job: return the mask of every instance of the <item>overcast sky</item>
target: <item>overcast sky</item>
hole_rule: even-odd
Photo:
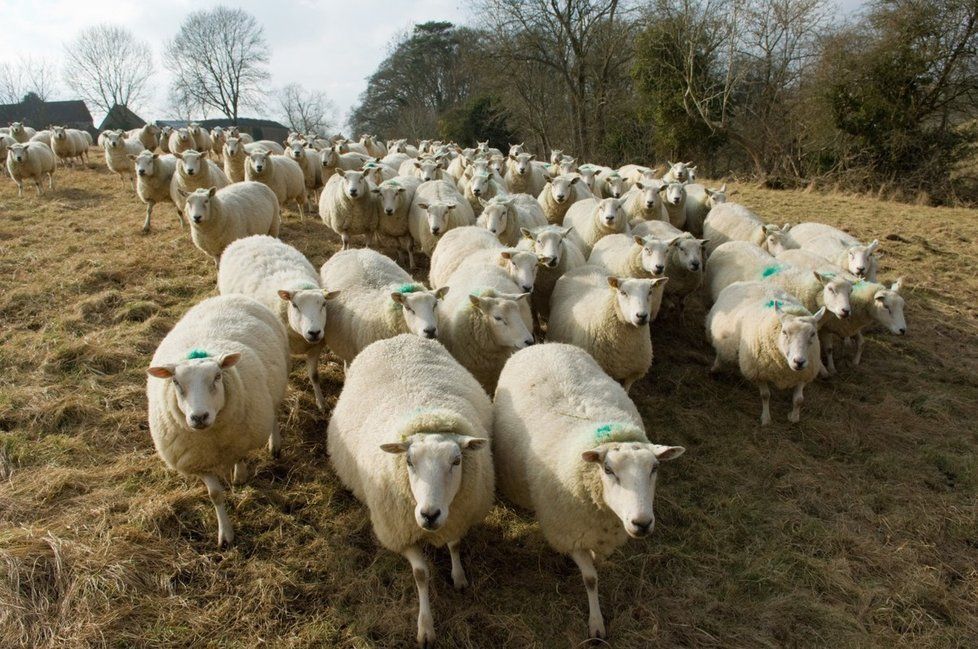
[[[0,19],[3,35],[0,39],[0,62],[15,61],[19,55],[28,54],[60,63],[64,44],[69,43],[81,28],[100,23],[114,23],[128,28],[153,47],[156,66],[161,70],[151,101],[135,110],[147,120],[169,117],[166,98],[169,76],[162,68],[162,47],[177,31],[182,20],[191,11],[220,4],[239,7],[253,14],[264,28],[271,52],[271,86],[278,87],[294,82],[327,92],[340,109],[340,119],[344,119],[366,85],[366,79],[386,56],[389,44],[396,36],[418,22],[440,19],[462,24],[468,17],[467,2],[447,0],[237,0],[232,3],[209,0],[0,0]],[[862,5],[862,0],[838,0],[845,11]],[[61,87],[57,98],[70,98],[72,92]],[[267,114],[277,113],[271,101]]]

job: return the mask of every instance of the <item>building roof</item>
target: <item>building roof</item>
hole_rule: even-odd
[[[28,125],[37,129],[44,129],[50,124],[62,124],[76,127],[93,126],[93,119],[84,101],[80,100],[56,101],[45,102],[36,97],[27,96],[21,103],[0,105],[0,124],[7,124],[14,121],[23,121]]]
[[[112,129],[117,129],[128,130],[144,126],[147,123],[126,106],[119,104],[115,104],[104,119],[98,130],[101,131]]]

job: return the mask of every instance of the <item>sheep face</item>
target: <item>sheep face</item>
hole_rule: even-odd
[[[564,203],[571,195],[573,191],[573,185],[580,181],[579,177],[558,176],[551,181],[550,185],[550,189],[553,200],[559,204]]]
[[[294,140],[285,150],[286,154],[294,160],[301,163],[303,160],[305,155],[304,150],[304,143],[299,140]]]
[[[874,296],[872,314],[874,319],[893,333],[899,335],[905,334],[907,329],[904,313],[905,300],[899,294],[902,287],[902,277],[889,287],[878,290]]]
[[[519,301],[529,298],[529,292],[518,295],[507,295],[485,296],[470,295],[470,304],[481,312],[496,345],[501,348],[521,349],[533,344],[533,337],[523,320]]]
[[[270,166],[270,159],[271,153],[263,149],[259,149],[248,154],[248,163],[257,175],[260,176],[265,173]]]
[[[10,145],[8,149],[8,156],[13,159],[17,163],[23,163],[27,156],[27,148],[24,144],[18,143]]]
[[[488,168],[501,175],[505,175],[506,162],[507,158],[497,155],[493,155],[488,162]]]
[[[557,165],[563,157],[563,150],[555,149],[551,151],[550,162],[553,165]]]
[[[525,176],[530,170],[532,165],[531,162],[536,157],[532,154],[525,153],[521,153],[514,156],[510,155],[510,164],[518,176]]]
[[[505,232],[508,224],[508,217],[510,201],[500,200],[487,201],[480,199],[480,203],[484,209],[481,218],[485,227],[489,232],[498,237]]]
[[[351,199],[356,199],[359,197],[364,197],[368,195],[370,189],[363,172],[359,171],[345,171],[338,168],[335,173],[343,177],[344,189],[344,194]]]
[[[597,465],[602,486],[602,500],[619,518],[629,536],[636,538],[648,536],[653,531],[655,522],[653,505],[658,466],[662,462],[674,459],[683,454],[686,449],[676,446],[665,446],[648,443],[627,443],[623,444],[605,444],[583,453],[582,458],[585,462]]]
[[[378,187],[371,189],[371,192],[379,196],[380,200],[381,208],[384,214],[389,216],[394,215],[400,206],[401,200],[405,192],[404,187],[394,183],[389,182],[385,182]]]
[[[326,301],[336,296],[338,291],[328,292],[316,288],[293,291],[287,290],[279,290],[278,295],[284,301],[288,302],[287,317],[290,328],[310,343],[318,343],[323,337],[327,314],[327,306]]]
[[[569,228],[549,227],[539,228],[535,233],[525,228],[520,229],[525,238],[533,240],[534,251],[540,260],[540,264],[550,268],[556,268],[560,263],[563,251],[562,242],[571,229]]]
[[[657,210],[660,204],[661,198],[659,191],[661,187],[660,181],[646,181],[644,182],[637,182],[635,186],[642,194],[645,210]]]
[[[381,449],[391,454],[405,454],[410,488],[416,503],[415,512],[416,523],[423,529],[430,531],[439,530],[449,516],[451,505],[461,485],[463,467],[462,462],[465,452],[475,451],[486,446],[487,439],[457,435],[437,433],[414,434],[404,442],[381,445]]]
[[[490,175],[488,171],[482,171],[473,173],[469,185],[469,190],[474,197],[478,197],[488,193],[490,188]]]
[[[65,140],[67,137],[66,128],[61,126],[52,126],[52,138],[60,140]]]
[[[627,216],[625,212],[622,208],[624,202],[620,199],[608,198],[602,200],[597,206],[595,213],[600,228],[606,231],[621,232],[625,231],[627,227]]]
[[[605,189],[612,198],[620,198],[625,192],[625,181],[619,174],[615,173],[609,174],[605,181]]]
[[[425,182],[440,179],[441,175],[440,171],[442,166],[441,162],[431,159],[427,159],[420,161],[415,161],[414,166],[418,171],[418,175],[424,183]]]
[[[229,157],[233,158],[237,156],[241,146],[240,139],[236,137],[227,137],[224,144],[224,154]]]
[[[141,177],[150,177],[154,175],[155,171],[155,162],[158,158],[158,154],[153,153],[149,151],[144,151],[134,158],[134,167],[137,175]]]
[[[508,153],[509,157],[520,155],[518,154],[524,153],[524,147],[525,143],[520,143],[518,144],[511,144]]]
[[[772,256],[776,256],[789,249],[788,244],[789,235],[788,234],[789,225],[785,224],[781,229],[774,225],[764,225],[765,235],[764,241],[761,247],[768,251]]]
[[[118,148],[123,145],[122,133],[115,131],[106,131],[104,134],[104,142],[106,147],[111,148]]]
[[[681,183],[691,182],[690,168],[689,165],[692,163],[682,163],[684,162],[674,163],[668,162],[670,169],[670,174],[673,179]]]
[[[686,191],[682,182],[671,182],[661,186],[659,190],[663,201],[667,204],[678,207],[684,204],[686,197]]]
[[[646,326],[653,317],[652,311],[653,305],[653,294],[657,286],[666,282],[668,278],[640,279],[609,277],[608,281],[609,285],[615,292],[617,312],[620,320],[625,323],[637,327]]]
[[[416,291],[408,293],[395,292],[391,294],[391,300],[400,305],[406,326],[410,333],[424,338],[433,339],[438,338],[438,322],[437,307],[439,302],[448,291],[448,287],[443,287],[435,291]]]
[[[825,307],[820,308],[813,316],[795,316],[784,312],[781,308],[780,303],[775,303],[775,309],[781,324],[781,330],[777,338],[777,345],[789,368],[795,371],[804,370],[808,365],[808,359],[812,347],[817,344],[818,324],[826,311]]]
[[[202,154],[194,150],[189,150],[178,155],[178,164],[182,169],[183,173],[189,176],[194,176],[199,175],[203,172],[203,168],[206,163],[202,157]]]
[[[197,430],[205,430],[213,425],[225,404],[225,387],[222,373],[236,364],[240,358],[240,353],[230,353],[217,358],[209,356],[182,361],[178,363],[148,368],[148,375],[158,378],[172,381],[178,409],[184,414],[187,427]]]
[[[9,132],[11,136],[16,137],[22,135],[24,132],[24,128],[22,122],[11,122],[9,128]]]
[[[189,142],[191,137],[190,132],[186,129],[179,129],[177,132],[178,140],[182,142]]]
[[[676,238],[671,241],[671,250],[677,264],[688,271],[693,272],[702,272],[704,267],[703,258],[703,247],[708,240],[697,239],[687,236],[682,236]]]
[[[185,205],[184,210],[192,225],[197,225],[205,223],[209,220],[210,216],[211,200],[216,192],[216,188],[207,189],[200,188],[191,193],[185,195]]]
[[[443,202],[429,203],[418,203],[418,206],[426,211],[428,225],[430,233],[435,236],[439,236],[445,232],[448,224],[449,213],[458,206],[455,202],[447,203]]]
[[[535,253],[513,249],[500,251],[499,263],[506,271],[510,279],[520,287],[524,293],[530,293],[533,289],[540,260]]]
[[[852,284],[843,278],[814,271],[815,276],[823,286],[823,302],[826,309],[840,319],[846,319],[851,315],[852,309],[851,304]]]
[[[563,175],[575,172],[577,168],[576,159],[565,155],[558,164],[559,174]]]
[[[673,246],[676,240],[665,241],[650,235],[645,237],[634,236],[634,241],[636,245],[641,246],[640,256],[642,268],[653,277],[663,277],[668,260],[670,250]]]
[[[339,155],[337,147],[334,146],[322,152],[322,166],[325,168],[335,168],[339,163]]]
[[[708,188],[704,190],[708,197],[706,203],[707,207],[712,208],[719,204],[727,202],[727,191],[726,184],[724,184],[718,189]]]
[[[850,247],[847,252],[847,269],[856,276],[865,279],[872,268],[874,260],[873,255],[879,244],[877,239],[867,245],[859,245]]]

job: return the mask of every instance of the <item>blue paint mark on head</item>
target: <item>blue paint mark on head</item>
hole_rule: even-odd
[[[201,359],[210,357],[210,355],[207,351],[197,348],[190,351],[187,355],[187,360]]]

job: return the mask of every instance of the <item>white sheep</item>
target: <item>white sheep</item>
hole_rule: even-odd
[[[262,182],[270,187],[277,197],[281,206],[295,202],[301,218],[304,217],[307,194],[304,174],[302,169],[296,161],[288,156],[270,153],[262,149],[256,149],[248,154],[248,158],[245,162],[245,181],[251,181]]]
[[[799,247],[798,243],[792,238],[790,232],[791,226],[786,224],[780,228],[772,224],[765,224],[763,220],[748,208],[740,204],[725,202],[717,205],[711,209],[704,222],[703,235],[708,240],[707,252],[711,253],[718,246],[728,241],[735,240],[748,241],[757,245],[773,255],[777,255],[784,250]]]
[[[328,455],[339,480],[369,509],[373,531],[381,545],[404,556],[410,563],[419,595],[417,646],[430,648],[436,637],[429,599],[430,569],[420,547],[425,543],[439,547],[447,545],[451,556],[453,584],[458,590],[469,586],[458,549],[463,536],[486,517],[494,501],[494,476],[489,440],[492,424],[492,407],[487,395],[470,375],[436,342],[405,334],[369,345],[350,366],[327,430]]]
[[[364,164],[372,159],[360,153],[340,153],[338,146],[333,146],[321,152],[323,181],[326,182],[340,169],[347,171],[354,171],[361,170]]]
[[[216,266],[220,267],[220,257],[226,247],[237,239],[256,234],[266,234],[277,237],[280,229],[280,208],[274,193],[263,183],[243,181],[218,189],[212,187],[208,189],[200,188],[189,194],[181,192],[185,212],[191,227],[191,237],[196,246],[214,259]]]
[[[695,178],[694,174],[697,167],[691,166],[693,162],[680,162],[674,163],[667,161],[668,171],[663,175],[662,180],[668,183],[676,182],[684,184],[690,182]]]
[[[411,158],[405,153],[393,152],[389,153],[380,160],[380,163],[385,165],[394,169],[399,169],[402,163]]]
[[[159,136],[160,128],[152,124],[145,124],[144,126],[129,130],[125,134],[126,138],[134,138],[139,140],[144,150],[154,151],[160,144]]]
[[[479,161],[468,167],[457,188],[472,208],[473,214],[477,217],[481,214],[483,207],[481,201],[508,195],[504,182],[497,173],[487,168],[480,168]]]
[[[250,154],[257,151],[264,151],[278,155],[284,154],[284,148],[276,142],[264,140],[256,142],[250,140],[246,141],[238,136],[228,135],[224,143],[221,156],[225,173],[232,182],[240,182],[245,179],[245,162]]]
[[[444,170],[446,165],[441,159],[425,158],[423,159],[409,159],[404,161],[398,169],[397,175],[410,176],[414,176],[418,178],[423,182],[443,179],[445,175]]]
[[[376,240],[379,245],[396,248],[400,260],[402,252],[407,254],[408,268],[414,268],[413,243],[408,224],[408,215],[416,191],[421,182],[419,178],[411,176],[399,176],[386,180],[379,185],[370,189],[377,199],[378,216],[376,230]]]
[[[542,190],[537,199],[543,209],[549,223],[553,225],[562,225],[566,214],[569,208],[578,201],[592,198],[591,194],[579,176],[559,176],[552,179]]]
[[[648,442],[641,416],[623,389],[585,352],[572,345],[549,343],[519,351],[510,358],[500,377],[494,400],[494,461],[500,493],[511,502],[534,512],[544,537],[555,551],[572,557],[580,570],[589,600],[589,637],[603,640],[607,635],[598,599],[598,580],[594,561],[604,559],[629,538],[646,538],[655,528],[654,499],[659,463],[677,458],[686,451],[682,446],[667,446]]]
[[[381,158],[387,155],[388,151],[385,144],[376,140],[373,135],[366,134],[361,135],[360,144],[365,148],[368,155],[375,158]]]
[[[183,152],[173,154],[177,160],[174,172],[171,179],[170,188],[171,199],[180,214],[184,213],[184,206],[183,195],[199,189],[207,189],[213,187],[219,189],[223,188],[232,183],[216,163],[205,158],[203,154],[195,150],[191,149]]]
[[[708,188],[698,183],[689,183],[685,186],[686,192],[685,210],[686,218],[684,228],[696,236],[702,236],[705,219],[711,209],[717,205],[727,201],[728,196],[735,194],[736,190],[727,191],[727,187],[725,183],[719,188]]]
[[[663,185],[662,181],[656,180],[645,180],[636,182],[624,196],[623,208],[627,215],[629,222],[633,227],[643,222],[650,221],[668,221],[668,213],[663,211],[662,204],[662,196],[659,190]]]
[[[672,181],[664,184],[659,187],[661,216],[659,220],[667,221],[675,227],[680,229],[685,227],[686,219],[685,204],[687,196],[685,186],[682,182]]]
[[[528,194],[511,194],[495,197],[489,200],[478,199],[483,209],[482,213],[477,219],[476,224],[485,228],[497,237],[501,243],[507,246],[515,246],[522,237],[521,229],[531,229],[547,225],[548,221],[542,208],[535,198]]]
[[[612,198],[600,199],[593,198],[580,201],[571,206],[564,218],[563,225],[573,227],[568,236],[581,250],[588,257],[595,243],[605,236],[613,234],[626,234],[630,232],[627,217],[622,208],[624,200]]]
[[[124,188],[128,177],[132,188],[135,192],[135,179],[133,166],[129,155],[138,155],[143,149],[142,143],[136,138],[125,138],[123,131],[107,131],[103,133],[103,145],[107,167],[114,173],[118,174]]]
[[[603,268],[587,265],[566,274],[558,280],[553,291],[547,335],[548,340],[576,345],[588,351],[609,375],[622,383],[626,391],[648,372],[653,355],[649,326],[655,301],[660,301],[666,278],[643,279],[621,278],[609,275]]]
[[[449,279],[446,286],[450,289],[442,313],[443,343],[456,359],[473,374],[482,386],[489,392],[493,390],[503,365],[514,351],[533,344],[532,319],[528,293],[523,292],[501,268],[484,265],[467,265],[458,269]]]
[[[865,280],[876,282],[878,269],[878,256],[875,254],[879,247],[878,239],[868,244],[864,244],[854,237],[839,229],[820,223],[803,223],[792,227],[791,232],[792,238],[799,243],[801,248],[825,258],[830,262]]]
[[[711,372],[719,371],[723,365],[737,365],[744,378],[758,386],[762,402],[761,426],[770,424],[770,386],[780,389],[793,389],[792,409],[787,419],[792,422],[799,421],[805,386],[814,380],[821,367],[818,327],[825,313],[824,307],[812,314],[796,299],[782,289],[764,282],[738,282],[724,288],[706,317],[707,338],[717,353]]]
[[[217,126],[210,130],[211,143],[212,141],[211,152],[217,157],[221,157],[223,154],[223,147],[227,140],[227,132],[222,126]]]
[[[307,146],[302,141],[295,141],[286,148],[286,155],[297,163],[302,171],[306,190],[306,197],[307,201],[305,207],[306,211],[312,211],[312,200],[318,198],[319,192],[324,186],[321,156],[314,148]]]
[[[377,229],[378,215],[377,198],[371,193],[369,184],[364,177],[363,172],[355,171],[346,171],[338,167],[335,173],[326,183],[319,200],[318,208],[321,219],[327,226],[341,237],[343,251],[349,248],[351,236],[365,235],[371,241],[374,237]]]
[[[50,146],[51,146],[51,138],[53,131],[49,129],[38,131],[27,141],[30,142],[41,142]]]
[[[684,310],[688,297],[702,285],[704,274],[704,247],[707,241],[702,239],[698,239],[664,221],[647,221],[634,226],[631,234],[644,237],[651,235],[658,239],[671,241],[664,275],[670,279],[665,288],[665,295],[678,298],[680,311]]]
[[[277,419],[278,409],[285,395],[288,375],[288,348],[285,332],[273,313],[253,299],[240,295],[206,298],[187,312],[159,344],[148,370],[147,388],[149,428],[157,453],[168,467],[182,474],[199,477],[206,486],[218,517],[218,545],[230,544],[235,537],[226,510],[222,478],[233,470],[233,483],[238,484],[246,479],[245,457],[252,451],[266,444],[274,455],[279,455],[281,442]]]
[[[209,133],[205,128],[201,128],[199,124],[195,123],[190,123],[187,128],[187,131],[194,143],[193,148],[206,156],[211,152],[213,145],[213,141]]]
[[[375,185],[379,185],[386,181],[394,178],[398,175],[396,170],[381,163],[376,161],[368,161],[363,164],[362,169],[369,182]]]
[[[593,192],[596,197],[603,198],[611,197],[614,198],[620,198],[624,196],[628,189],[626,180],[617,170],[606,167],[599,167],[594,177]]]
[[[241,133],[239,126],[232,126],[228,128],[227,137],[229,138],[233,137],[238,139],[244,144],[246,144],[254,142],[254,139],[252,135],[248,133]]]
[[[541,168],[531,164],[536,157],[532,154],[520,152],[516,154],[510,153],[505,162],[504,181],[509,192],[514,194],[525,193],[535,196],[539,195],[548,181],[547,177]]]
[[[8,134],[18,143],[27,143],[38,133],[34,128],[24,125],[23,122],[11,122],[9,127]]]
[[[54,176],[56,165],[56,158],[50,147],[44,143],[36,142],[21,143],[17,142],[8,146],[6,164],[7,172],[17,185],[18,189],[18,196],[23,196],[23,180],[33,180],[38,197],[42,194],[41,184],[44,177],[47,176],[50,190],[54,190]]]
[[[155,204],[162,202],[174,202],[171,192],[172,178],[176,170],[177,160],[175,156],[169,154],[161,155],[144,149],[138,156],[132,155],[128,156],[133,160],[137,180],[136,187],[137,195],[147,206],[142,232],[146,233],[150,231],[150,224],[152,212]],[[177,214],[181,227],[185,224],[180,209]]]
[[[316,404],[321,411],[325,411],[325,401],[319,381],[319,362],[324,346],[324,337],[327,326],[327,301],[336,297],[337,293],[321,287],[318,272],[301,252],[276,238],[265,235],[253,235],[232,241],[224,250],[218,271],[217,286],[220,294],[243,294],[253,298],[275,313],[287,333],[289,351],[291,355],[305,358],[308,377],[314,390]]]
[[[408,216],[409,231],[412,238],[422,252],[430,257],[440,237],[456,227],[475,224],[475,217],[469,204],[450,181],[442,180],[423,182],[417,189]]]
[[[63,164],[71,163],[73,165],[76,158],[83,163],[87,162],[88,142],[83,131],[59,126],[52,126],[49,143],[56,156],[61,159]]]
[[[183,153],[196,147],[196,141],[187,128],[179,128],[174,130],[169,134],[168,145],[169,152],[173,154]],[[143,148],[141,142],[139,147]]]
[[[160,128],[159,141],[158,146],[163,153],[170,153],[169,144],[169,138],[173,131],[172,126],[164,126]],[[98,146],[104,146],[103,141],[104,133],[98,135]]]
[[[618,170],[619,175],[623,177],[627,188],[631,188],[638,182],[645,182],[656,180],[663,182],[658,176],[656,169],[644,166],[633,164],[621,166]]]
[[[538,267],[540,260],[535,252],[517,249],[505,246],[493,235],[485,229],[475,226],[462,226],[447,233],[439,240],[431,256],[429,280],[433,288],[445,286],[456,271],[463,266],[473,264],[500,267],[523,292],[533,292]]]
[[[373,342],[406,333],[432,339],[439,338],[439,305],[449,289],[430,290],[415,280],[388,257],[369,249],[357,249],[338,252],[321,267],[320,276],[323,285],[340,293],[328,305],[329,323],[326,329],[325,343],[337,357],[348,363]]]
[[[552,225],[548,225],[537,228],[522,230],[523,238],[516,248],[534,252],[540,261],[531,297],[533,313],[538,322],[549,319],[551,297],[557,280],[566,273],[587,263],[583,254],[577,246],[566,237],[571,229]]]
[[[661,238],[651,235],[645,236],[617,234],[604,237],[595,244],[588,258],[588,264],[598,266],[615,276],[635,278],[648,278],[665,277],[669,256],[671,249],[678,241],[678,237]],[[650,317],[655,320],[655,312]]]
[[[0,164],[5,172],[6,168],[7,152],[10,145],[17,143],[15,139],[8,134],[0,133]]]

